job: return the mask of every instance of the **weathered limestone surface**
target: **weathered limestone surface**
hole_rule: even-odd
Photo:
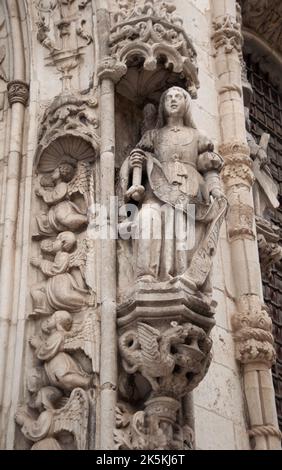
[[[250,193],[254,178],[246,137],[241,80],[241,34],[235,0],[178,0],[167,2],[144,0],[59,0],[0,0],[0,253],[1,257],[0,350],[0,447],[7,449],[177,449],[249,449],[255,440],[256,448],[279,448],[273,390],[269,369],[274,358],[270,319],[262,304],[262,288],[254,218],[257,207]],[[275,230],[256,212],[262,270],[279,258]],[[195,244],[188,249],[175,238],[164,240],[164,207],[171,225],[189,227],[191,212],[178,206],[195,205]],[[151,222],[162,235],[156,239],[123,239],[121,233],[143,234]],[[137,218],[129,220],[122,206],[126,203],[139,210]],[[248,343],[254,341],[253,357]]]

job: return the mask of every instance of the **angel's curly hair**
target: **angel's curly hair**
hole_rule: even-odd
[[[59,165],[59,169],[62,180],[67,183],[71,181],[73,179],[75,172],[75,168],[71,163],[67,162],[61,162]]]

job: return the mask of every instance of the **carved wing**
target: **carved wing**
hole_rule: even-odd
[[[62,409],[55,410],[53,420],[53,431],[54,435],[64,431],[70,432],[74,436],[78,451],[79,450],[86,450],[87,446],[87,433],[89,409],[89,403],[87,395],[84,390],[78,388],[73,390],[67,403]]]
[[[77,250],[73,253],[71,255],[69,259],[69,267],[71,268],[75,267],[79,268],[84,280],[85,280],[86,272],[86,268],[87,256],[88,248],[87,241],[88,240],[84,239],[82,240],[78,240],[78,245]]]
[[[156,329],[146,324],[139,322],[137,327],[138,331],[138,336],[142,351],[143,363],[146,367],[150,368],[154,364],[160,359],[159,344],[160,338],[161,340],[160,332]]]
[[[72,330],[69,334],[65,335],[64,344],[64,351],[70,351],[82,350],[88,358],[92,360],[93,371],[98,373],[98,364],[96,364],[97,359],[99,356],[96,350],[98,346],[99,342],[98,338],[99,330],[99,325],[96,323],[93,312],[90,312],[87,316],[84,321],[79,327]]]
[[[77,167],[76,173],[73,179],[68,185],[68,194],[71,195],[75,193],[80,193],[85,199],[86,204],[89,205],[94,199],[94,181],[93,172],[89,163],[83,162],[78,162]]]

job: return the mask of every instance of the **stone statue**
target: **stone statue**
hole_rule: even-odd
[[[91,387],[91,377],[85,372],[82,369],[69,354],[64,351],[71,349],[68,343],[72,336],[70,333],[73,321],[71,315],[65,311],[57,311],[48,319],[42,322],[41,328],[43,333],[45,333],[46,337],[38,336],[34,336],[30,338],[30,344],[35,350],[35,354],[40,361],[44,361],[44,368],[51,385],[59,388],[66,392],[71,391],[75,388],[79,387],[85,389]]]
[[[76,231],[86,225],[88,220],[87,215],[89,184],[90,177],[89,172],[89,166],[85,163],[81,162],[77,164],[77,169],[73,162],[66,161],[61,163],[53,172],[51,175],[46,175],[41,177],[39,185],[34,189],[37,196],[42,198],[49,208],[48,213],[37,216],[38,233],[33,237],[46,236],[54,236],[59,232],[67,230]],[[79,195],[83,196],[82,201],[72,201],[73,195]]]
[[[172,87],[163,94],[160,101],[157,124],[155,129],[145,132],[141,140],[122,166],[120,176],[120,186],[123,202],[138,204],[139,213],[134,222],[138,228],[134,236],[134,254],[136,279],[148,282],[160,282],[172,280],[180,275],[196,291],[204,286],[208,292],[208,277],[211,267],[211,259],[215,252],[219,230],[226,207],[226,201],[221,189],[218,175],[223,165],[223,159],[214,152],[213,142],[197,129],[193,121],[191,110],[191,98],[183,88]],[[195,211],[196,227],[189,211],[193,204]],[[179,235],[181,229],[189,236],[183,241]],[[195,229],[195,243],[191,240]],[[148,237],[148,230],[154,233]]]
[[[278,194],[278,189],[272,177],[270,169],[268,165],[268,160],[267,149],[270,135],[263,132],[259,145],[251,133],[251,123],[249,117],[249,108],[245,107],[246,128],[247,134],[247,140],[250,150],[250,155],[254,162],[253,169],[256,180],[253,187],[254,203],[256,216],[261,217],[265,217],[267,209],[273,210],[280,206],[277,198]]]
[[[34,304],[34,314],[49,315],[58,310],[66,310],[72,313],[81,311],[83,308],[87,308],[93,300],[90,292],[85,283],[84,275],[85,261],[85,252],[79,248],[75,250],[77,243],[75,235],[71,232],[63,232],[58,235],[54,241],[48,239],[41,241],[41,252],[54,256],[54,261],[40,257],[31,259],[31,264],[37,268],[47,277],[47,281],[39,282],[30,289]]]
[[[25,437],[35,443],[30,450],[63,450],[59,441],[59,433],[65,431],[74,435],[76,446],[78,450],[85,450],[87,443],[87,423],[89,411],[89,404],[86,392],[78,388],[73,391],[65,406],[59,408],[60,402],[62,395],[60,391],[54,387],[43,387],[37,394],[34,401],[33,407],[38,410],[39,415],[36,420],[29,412],[26,406],[19,406],[16,413],[15,419]]]

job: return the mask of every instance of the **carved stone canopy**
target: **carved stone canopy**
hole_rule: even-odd
[[[149,0],[135,2],[134,6],[131,2],[118,2],[117,9],[112,16],[112,24],[110,40],[111,55],[123,69],[121,76],[126,74],[132,68],[151,72],[156,90],[163,84],[172,72],[179,75],[192,97],[196,97],[199,86],[196,58],[196,52],[191,40],[183,29],[183,21],[175,12],[176,7],[169,2],[153,2]],[[164,70],[160,80],[155,80],[158,74],[154,73],[160,69]]]
[[[100,140],[97,131],[99,124],[96,109],[97,103],[96,99],[79,96],[63,94],[54,99],[53,103],[46,110],[42,120],[39,135],[39,143],[35,161],[35,165],[41,173],[48,172],[54,170],[59,163],[67,158],[78,160],[92,160],[96,158],[99,152],[99,144]]]

